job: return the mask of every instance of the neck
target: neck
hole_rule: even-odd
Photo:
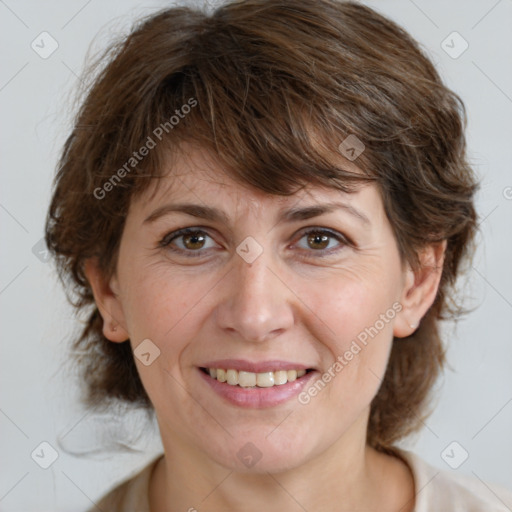
[[[393,457],[379,453],[366,445],[364,435],[357,440],[351,439],[349,444],[343,436],[326,451],[310,459],[300,466],[276,473],[262,472],[237,472],[221,466],[205,455],[183,442],[164,443],[165,456],[159,462],[153,474],[150,484],[150,503],[152,512],[183,510],[191,512],[205,508],[212,512],[230,510],[243,510],[249,512],[271,512],[315,510],[335,510],[339,512],[358,510],[394,510],[404,512],[411,511],[414,504],[414,488],[412,476],[404,463]]]

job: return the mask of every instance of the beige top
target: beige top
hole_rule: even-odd
[[[413,512],[512,512],[512,492],[502,487],[486,483],[475,477],[468,477],[452,472],[441,470],[428,464],[412,452],[396,449],[397,453],[407,462],[411,469],[415,480],[416,505]],[[148,494],[150,476],[159,459],[161,454],[133,477],[122,483],[102,498],[98,505],[91,508],[86,512],[150,512]]]

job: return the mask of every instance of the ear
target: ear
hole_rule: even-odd
[[[402,306],[402,309],[396,318],[393,333],[395,337],[406,337],[412,334],[418,326],[421,320],[435,300],[442,273],[447,241],[442,241],[428,246],[419,253],[420,267],[414,272],[408,263],[405,273],[404,285],[400,302]]]
[[[85,274],[91,286],[95,301],[98,308],[103,319],[103,333],[106,338],[114,342],[123,342],[130,338],[125,326],[125,319],[120,299],[118,293],[117,276],[113,276],[108,283],[98,265],[97,259],[91,258],[86,261],[84,267]]]

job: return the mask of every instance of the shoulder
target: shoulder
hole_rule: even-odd
[[[412,471],[415,482],[416,505],[413,512],[428,512],[434,510],[440,512],[447,511],[482,512],[510,512],[512,508],[512,492],[500,486],[483,481],[476,477],[471,477],[443,470],[430,465],[414,453],[403,450],[396,450],[398,455],[407,462]]]
[[[109,512],[150,512],[149,505],[149,484],[151,475],[162,455],[159,455],[133,476],[123,481],[105,495],[93,506],[86,512],[98,512],[98,510]]]

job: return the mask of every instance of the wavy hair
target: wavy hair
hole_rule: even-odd
[[[96,256],[106,277],[115,271],[122,230],[131,201],[164,173],[163,160],[178,152],[181,142],[192,142],[211,151],[233,179],[270,194],[291,195],[310,183],[350,192],[363,182],[377,184],[403,260],[417,268],[419,251],[428,244],[448,240],[437,298],[411,337],[395,340],[383,382],[371,405],[367,442],[383,452],[399,439],[419,429],[427,412],[430,393],[446,357],[439,329],[440,320],[458,317],[463,311],[456,298],[454,283],[473,251],[476,222],[474,195],[478,185],[466,158],[465,139],[466,116],[463,101],[443,83],[429,58],[414,39],[395,23],[360,3],[329,0],[245,0],[228,2],[211,11],[183,6],[166,9],[138,22],[129,35],[111,46],[88,72],[91,79],[62,152],[46,223],[46,243],[55,259],[59,275],[77,312],[86,312],[87,320],[71,349],[81,372],[84,403],[91,407],[113,399],[149,409],[153,407],[139,377],[129,341],[114,344],[102,335],[103,323],[84,272],[84,261]],[[341,141],[353,134],[366,146],[356,162],[364,173],[351,173],[335,158]],[[149,143],[149,137],[157,144],[139,162],[130,161],[136,151]],[[172,115],[180,117],[179,123],[173,123]]]

